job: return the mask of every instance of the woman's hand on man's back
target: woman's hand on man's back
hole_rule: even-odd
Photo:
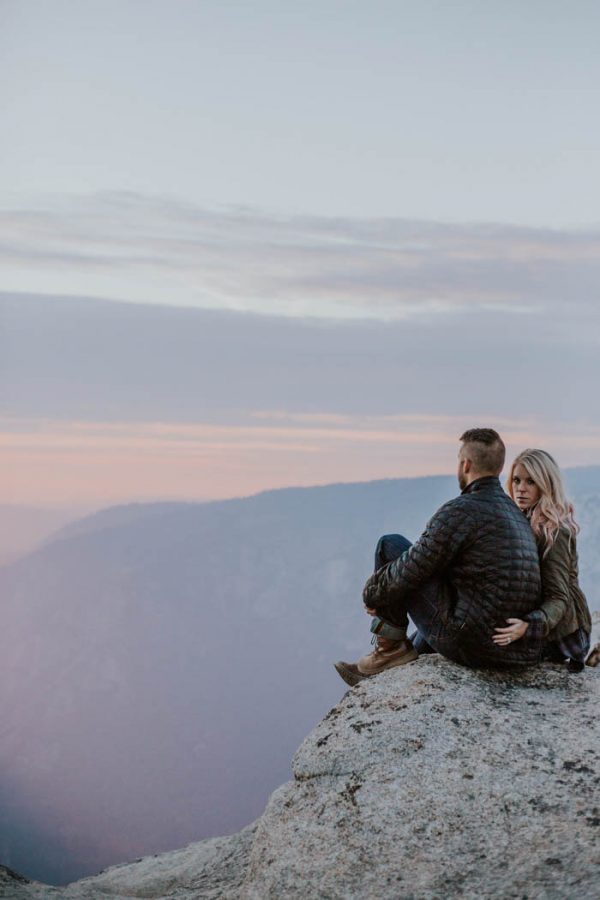
[[[506,646],[511,643],[522,638],[528,629],[528,622],[517,618],[509,618],[506,620],[509,624],[507,627],[495,629],[496,634],[492,636],[492,640],[497,644],[501,646]]]

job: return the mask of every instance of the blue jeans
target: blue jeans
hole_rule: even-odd
[[[424,596],[418,595],[407,600],[405,613],[406,625],[408,625],[407,612],[417,626],[417,631],[409,637],[417,651],[422,654],[435,652],[428,642],[431,637],[434,623],[439,619],[439,610]],[[411,547],[411,542],[402,535],[394,534],[381,536],[377,544],[375,552],[375,571],[396,559]],[[401,626],[401,621],[394,623]]]

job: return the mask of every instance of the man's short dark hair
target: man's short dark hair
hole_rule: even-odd
[[[474,428],[464,432],[460,439],[464,446],[468,446],[469,455],[477,472],[483,473],[500,474],[505,463],[505,446],[500,436],[494,429],[486,428]]]

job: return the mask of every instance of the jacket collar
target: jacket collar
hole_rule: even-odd
[[[461,492],[461,494],[466,494],[486,490],[493,490],[499,488],[501,489],[500,481],[498,476],[484,476],[473,481],[465,488]]]

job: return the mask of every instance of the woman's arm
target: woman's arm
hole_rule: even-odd
[[[570,553],[570,537],[566,530],[561,529],[547,555],[541,559],[540,564],[542,587],[542,602],[539,608],[535,610],[525,618],[529,621],[537,621],[541,624],[543,637],[547,635],[562,620],[571,602],[569,587]]]
[[[506,620],[510,624],[504,628],[496,628],[492,641],[502,646],[515,641],[527,634],[529,639],[544,639],[561,620],[565,614],[570,603],[569,580],[570,558],[569,535],[565,530],[561,529],[548,553],[540,561],[542,589],[542,604],[526,616],[524,620],[515,618]]]

